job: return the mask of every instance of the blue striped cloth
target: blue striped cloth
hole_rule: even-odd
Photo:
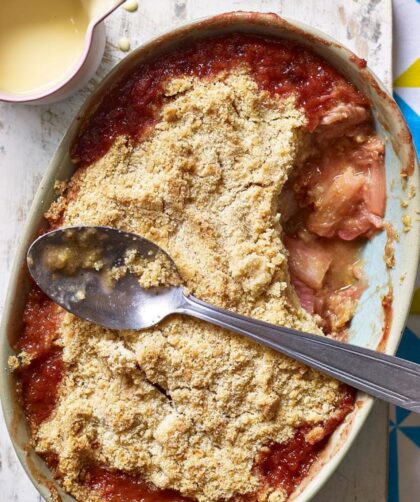
[[[418,154],[420,150],[420,0],[394,0],[394,96],[410,128]],[[420,415],[412,413],[397,407],[391,407],[390,413],[388,502],[413,502],[420,501]],[[420,315],[411,314],[409,317],[397,355],[420,364]],[[420,274],[417,278],[417,288],[420,288]]]

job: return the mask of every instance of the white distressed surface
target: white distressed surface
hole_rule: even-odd
[[[273,12],[308,23],[330,34],[365,59],[378,76],[391,87],[391,47],[392,37],[391,14],[391,0],[140,0],[139,10],[131,14],[120,8],[107,21],[107,46],[103,61],[95,76],[86,87],[64,102],[49,106],[33,107],[0,103],[0,313],[2,309],[14,252],[34,194],[47,165],[60,139],[85,98],[124,54],[117,49],[118,39],[126,35],[134,47],[178,23],[222,12],[237,10],[252,10]],[[315,500],[319,502],[356,502],[384,502],[386,498],[387,406],[378,404],[346,458]],[[4,424],[0,415],[0,502],[34,502],[42,500],[25,474],[14,453]]]

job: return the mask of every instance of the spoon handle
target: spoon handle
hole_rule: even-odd
[[[280,352],[307,365],[371,395],[420,414],[420,365],[396,357],[383,354],[375,351],[341,342],[325,337],[306,333],[285,327],[277,326],[268,323],[243,316],[214,306],[201,301],[191,296],[187,296],[176,312],[189,315],[238,333]]]

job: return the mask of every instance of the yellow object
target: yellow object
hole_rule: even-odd
[[[411,306],[410,313],[411,314],[420,314],[420,288],[417,288],[414,293]]]
[[[123,7],[126,11],[131,12],[135,12],[138,8],[138,2],[135,0],[127,0],[123,5]]]
[[[397,78],[394,82],[394,87],[420,87],[420,57],[414,63]]]
[[[89,18],[81,0],[0,0],[0,90],[15,93],[25,93],[49,88],[62,79],[74,69],[81,56]]]
[[[126,52],[130,50],[131,45],[130,40],[126,37],[121,37],[118,44],[120,50]]]

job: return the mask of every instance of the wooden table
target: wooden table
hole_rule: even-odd
[[[365,59],[380,78],[390,87],[392,79],[391,65],[392,33],[391,0],[140,0],[139,11],[130,14],[121,8],[106,21],[108,41],[103,61],[95,76],[86,87],[64,102],[49,106],[36,107],[21,105],[0,104],[0,264],[0,309],[2,309],[10,269],[16,247],[34,194],[51,156],[71,120],[84,100],[106,74],[124,55],[117,47],[119,38],[127,35],[133,48],[162,31],[168,30],[178,23],[222,12],[237,10],[249,10],[268,11],[305,22],[330,34]],[[388,414],[386,405],[378,403],[375,407],[359,437],[341,465],[314,500],[318,502],[355,502],[384,502],[386,498],[387,434]],[[0,415],[0,501],[33,502],[41,500],[16,458],[4,424]]]

